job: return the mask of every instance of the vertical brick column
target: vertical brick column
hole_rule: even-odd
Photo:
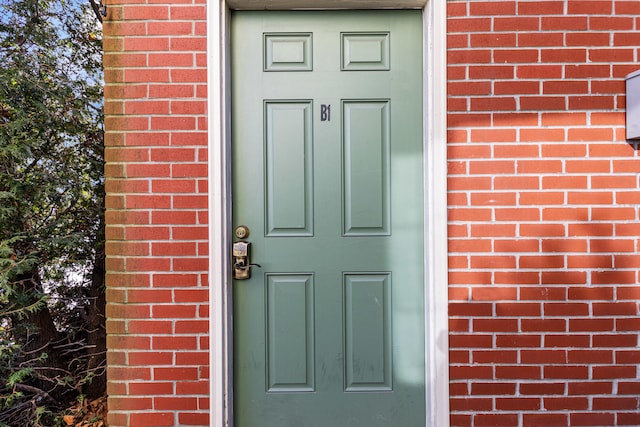
[[[448,5],[449,174],[451,425],[468,427],[493,426],[607,426],[640,425],[638,398],[640,392],[638,336],[639,267],[640,201],[638,145],[624,141],[624,76],[639,68],[640,1],[585,0],[449,0]]]
[[[104,26],[105,101],[107,217],[107,301],[109,426],[167,426],[208,425],[208,304],[207,209],[206,29],[204,0],[109,0]]]

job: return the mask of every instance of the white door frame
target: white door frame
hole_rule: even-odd
[[[423,9],[424,141],[425,265],[425,354],[426,414],[425,427],[445,427],[449,426],[448,329],[447,203],[446,102],[446,0],[207,0],[208,52],[208,165],[209,225],[210,379],[210,427],[233,427],[232,405],[232,317],[230,265],[231,224],[230,129],[229,9],[381,9],[404,8]]]

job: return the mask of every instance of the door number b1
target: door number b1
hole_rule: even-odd
[[[321,104],[320,109],[320,117],[321,121],[330,121],[331,119],[330,114],[331,116],[331,105],[329,104]]]

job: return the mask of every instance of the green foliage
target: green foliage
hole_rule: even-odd
[[[102,262],[104,189],[103,182],[102,77],[101,29],[89,3],[60,0],[0,0],[0,161],[0,424],[9,420],[15,425],[18,408],[33,408],[25,425],[44,425],[51,416],[48,408],[55,407],[64,399],[72,399],[98,373],[86,364],[92,350],[87,344],[87,308],[95,302],[96,288],[103,285],[91,275],[98,263]]]

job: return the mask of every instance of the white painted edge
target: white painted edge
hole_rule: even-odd
[[[229,79],[227,54],[228,50],[228,11],[225,0],[213,0],[207,2],[207,40],[208,154],[208,184],[209,292],[210,370],[209,374],[210,400],[210,427],[224,427],[229,425],[231,402],[230,390],[232,386],[231,377],[230,343],[231,327],[229,302],[230,266],[229,255],[231,226],[230,221],[230,152],[229,129]]]
[[[429,0],[425,6],[423,14],[424,28],[424,99],[425,148],[424,152],[425,178],[424,182],[425,200],[425,312],[426,402],[427,414],[426,427],[448,427],[450,422],[449,405],[449,366],[448,355],[449,351],[448,328],[448,246],[447,223],[447,88],[446,39],[446,0]]]
[[[425,172],[424,180],[425,198],[425,308],[426,418],[425,425],[429,427],[449,427],[448,330],[447,195],[446,107],[447,103],[446,84],[446,0],[429,0],[425,6],[423,15],[424,41],[424,72]],[[229,12],[225,0],[207,0],[208,103],[209,155],[208,159],[209,225],[210,377],[210,427],[232,427],[232,394],[231,323],[229,254],[231,229],[230,218],[230,175],[229,104],[228,24]]]

